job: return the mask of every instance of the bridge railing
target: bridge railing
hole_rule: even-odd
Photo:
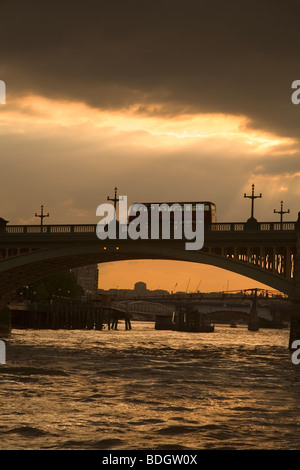
[[[34,225],[7,225],[1,233],[22,234],[30,234],[43,233],[47,234],[62,233],[96,233],[96,225],[89,224],[91,225],[46,225],[42,226]]]
[[[215,223],[207,225],[208,230],[212,232],[239,232],[247,230],[247,223]],[[259,231],[263,232],[268,231],[291,231],[295,230],[296,222],[282,222],[284,223],[276,222],[262,222],[257,225]]]
[[[69,234],[89,234],[96,233],[96,229],[97,225],[92,224],[75,225],[72,224],[68,225],[46,225],[42,226],[36,225],[8,225],[5,227],[1,227],[0,233],[13,234]],[[211,224],[207,224],[206,229],[211,232],[242,232],[247,230],[247,223],[213,223]],[[295,231],[296,222],[258,222],[257,228],[260,232],[273,231]]]

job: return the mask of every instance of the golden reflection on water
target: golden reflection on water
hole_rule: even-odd
[[[187,333],[155,330],[153,323],[133,322],[133,330],[127,331],[120,326],[118,331],[16,330],[7,342],[7,365],[1,367],[1,449],[9,449],[172,449],[216,449],[229,448],[244,449],[267,448],[298,449],[300,445],[296,437],[300,421],[299,407],[300,369],[292,364],[287,346],[289,333],[288,329],[278,330],[264,329],[250,333],[244,324],[235,329],[217,324],[214,333]]]

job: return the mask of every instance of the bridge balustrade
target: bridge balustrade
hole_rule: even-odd
[[[96,231],[96,226],[94,225],[87,225],[81,226],[83,225],[76,225],[78,226],[74,226],[74,232],[77,233],[95,233]]]
[[[293,222],[289,222],[291,223],[274,223],[274,230],[295,230],[295,223]]]
[[[50,226],[50,233],[70,233],[71,231],[71,226],[62,225],[60,226]]]
[[[24,233],[24,231],[25,227],[28,228],[25,226],[10,226],[6,226],[6,233]]]
[[[25,233],[31,234],[38,233],[36,234],[45,233],[95,233],[96,231],[96,225],[46,225],[42,226],[36,225],[12,225],[10,226],[6,226],[4,231],[1,233],[12,234],[27,234]]]
[[[24,234],[45,233],[49,234],[68,233],[96,233],[96,225],[92,224],[80,225],[75,225],[71,224],[69,225],[46,225],[42,226],[36,225],[9,225],[2,229],[0,233],[13,234]],[[247,230],[247,223],[213,223],[211,224],[207,224],[206,229],[211,232],[241,232]],[[262,232],[271,231],[295,231],[295,222],[286,222],[282,223],[278,222],[262,222],[258,224],[258,230]]]
[[[209,224],[207,228],[211,231],[215,232],[242,231],[247,230],[247,223],[216,223],[212,224]],[[286,231],[295,230],[295,222],[287,222],[283,223],[273,222],[265,222],[261,223],[258,223],[258,227],[259,231],[279,231],[281,230]]]

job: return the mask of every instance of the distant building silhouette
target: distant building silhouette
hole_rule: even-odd
[[[76,275],[77,283],[84,289],[85,295],[92,296],[96,296],[98,292],[98,281],[99,273],[97,264],[92,264],[94,265],[90,265],[72,269],[72,272]]]
[[[136,283],[135,282],[134,289],[134,294],[137,295],[145,295],[147,292],[148,291],[146,283],[140,281]]]
[[[167,290],[159,290],[161,289],[153,290],[149,290],[145,282],[140,281],[135,283],[134,289],[122,289],[114,288],[107,290],[100,289],[97,291],[101,294],[106,294],[111,296],[116,299],[123,299],[121,300],[128,299],[150,297],[152,297],[170,294]]]

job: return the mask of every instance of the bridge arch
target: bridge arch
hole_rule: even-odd
[[[291,296],[294,291],[294,282],[252,264],[206,252],[202,250],[196,251],[185,250],[184,246],[181,242],[160,241],[156,242],[145,240],[127,240],[103,242],[99,240],[95,243],[89,244],[76,243],[40,249],[24,254],[5,259],[0,262],[0,295],[22,286],[64,270],[91,264],[115,261],[138,260],[170,260],[191,262],[209,265],[224,269],[250,278]]]

